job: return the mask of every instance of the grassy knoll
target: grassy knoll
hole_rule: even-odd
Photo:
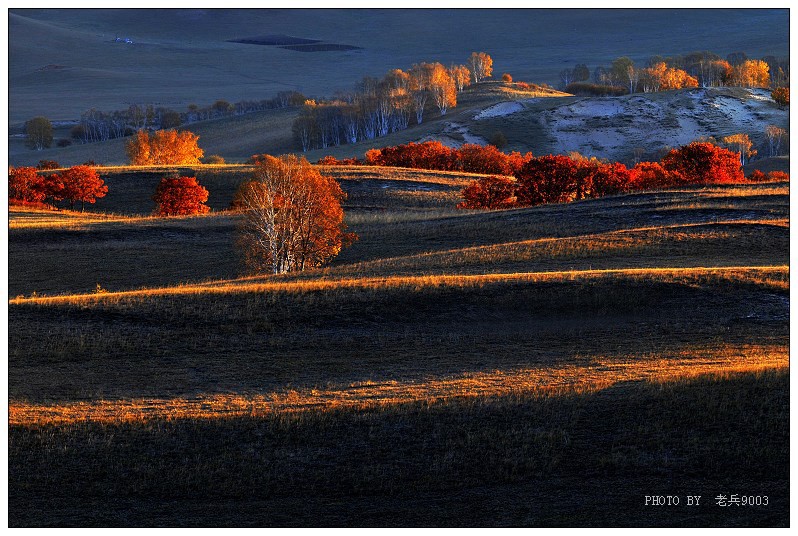
[[[240,276],[232,244],[236,215],[222,212],[191,218],[11,211],[9,250],[9,525],[458,525],[767,526],[788,525],[789,348],[788,185],[715,186],[633,194],[575,203],[495,212],[458,211],[452,208],[467,176],[405,170],[331,168],[349,194],[347,222],[361,238],[328,267],[294,276]],[[768,495],[769,506],[721,508],[712,499],[719,494]],[[644,507],[645,495],[681,495],[680,508]],[[212,197],[226,195],[240,170],[208,182]],[[119,174],[133,198],[141,177],[129,169]],[[703,496],[699,507],[684,506],[687,494]]]

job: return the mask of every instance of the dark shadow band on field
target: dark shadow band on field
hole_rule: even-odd
[[[782,369],[755,373],[708,376],[666,383],[630,382],[592,393],[538,397],[519,395],[462,401],[426,402],[359,411],[344,410],[228,419],[32,427],[12,426],[9,431],[9,526],[25,526],[513,526],[787,526],[789,521],[789,371]],[[716,495],[768,496],[768,506],[717,506]],[[679,507],[646,507],[646,495],[680,496]],[[702,496],[698,506],[688,507],[686,496]]]

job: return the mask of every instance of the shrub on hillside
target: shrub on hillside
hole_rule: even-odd
[[[463,171],[471,173],[509,175],[513,172],[509,162],[507,156],[492,145],[482,146],[474,144],[465,144],[453,153],[456,163],[456,168]]]
[[[631,187],[633,174],[626,166],[621,163],[596,163],[588,162],[581,165],[587,168],[586,178],[590,181],[583,187],[584,197],[589,198],[601,197],[611,195],[615,195],[629,191]]]
[[[495,147],[500,150],[506,147],[508,143],[506,136],[500,131],[495,131],[488,141],[489,144]]]
[[[317,163],[319,165],[328,165],[330,166],[341,165],[340,161],[333,156],[331,155],[327,155],[318,160]]]

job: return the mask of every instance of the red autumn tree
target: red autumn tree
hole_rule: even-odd
[[[589,184],[583,187],[584,197],[601,197],[609,195],[616,195],[625,192],[629,190],[632,182],[632,172],[621,163],[616,162],[611,164],[597,163],[586,163],[582,165],[592,168],[586,176],[589,177]]]
[[[366,152],[365,157],[367,165],[373,165],[395,167],[405,167],[419,169],[442,170],[452,170],[455,165],[455,151],[438,141],[430,141],[421,143],[410,143],[403,145],[385,147],[381,149],[373,149]]]
[[[547,203],[559,203],[572,201],[577,198],[579,164],[567,156],[557,155],[548,155],[530,159],[521,169],[518,174],[518,184],[516,190],[517,203],[521,206],[537,205]]]
[[[507,177],[493,176],[489,176],[474,181],[462,190],[462,195],[464,201],[458,204],[456,208],[465,209],[490,209],[488,210],[508,208],[515,206],[515,192],[516,182]]]
[[[53,176],[53,188],[51,195],[57,201],[65,200],[69,202],[70,210],[74,209],[75,202],[80,200],[82,212],[85,208],[85,203],[93,204],[97,199],[105,196],[108,189],[104,182],[93,168],[79,164]]]
[[[640,162],[633,168],[632,173],[631,188],[635,190],[649,190],[666,188],[674,185],[673,179],[669,173],[657,162]]]
[[[165,177],[160,182],[152,199],[156,204],[155,214],[162,216],[201,214],[210,212],[210,207],[204,204],[208,199],[209,195],[208,190],[198,183],[196,177]]]
[[[702,142],[695,142],[671,151],[662,159],[662,166],[678,183],[687,184],[730,183],[743,182],[744,176],[738,154],[710,143]]]
[[[11,202],[34,203],[39,203],[43,202],[47,195],[47,191],[44,177],[39,174],[35,168],[31,167],[9,168],[9,198]]]
[[[507,161],[510,168],[510,175],[517,176],[524,164],[525,164],[533,158],[533,154],[530,152],[523,154],[517,151],[513,151],[507,155]]]
[[[489,174],[510,175],[513,171],[508,160],[508,155],[500,151],[492,145],[482,146],[474,144],[464,144],[454,152],[459,169],[466,172],[474,173]]]

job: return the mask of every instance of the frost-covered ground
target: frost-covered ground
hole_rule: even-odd
[[[552,99],[533,99],[495,104],[473,115],[472,129],[483,123],[490,124],[492,128],[501,129],[504,120],[515,129],[513,143],[524,144],[526,139],[530,140],[527,148],[537,154],[553,153],[564,154],[575,150],[586,155],[630,162],[636,149],[642,152],[644,158],[657,158],[668,148],[684,145],[703,137],[721,137],[737,133],[749,134],[756,148],[763,146],[765,128],[772,124],[789,129],[788,111],[779,108],[770,96],[769,90],[736,88],[699,88],[649,94],[637,94],[620,97],[589,97],[564,99],[560,106],[551,106]],[[525,129],[542,133],[536,141],[525,137]],[[469,134],[467,125],[458,125],[460,134],[465,137]]]

